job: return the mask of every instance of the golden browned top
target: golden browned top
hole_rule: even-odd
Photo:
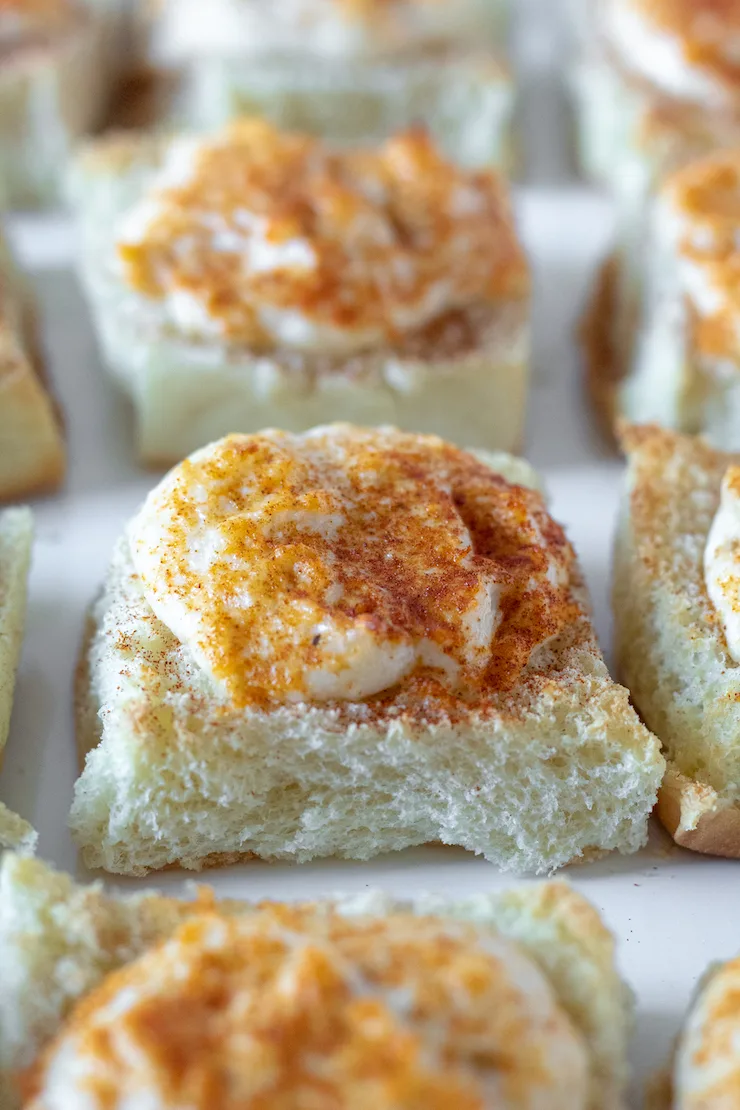
[[[175,184],[167,184],[166,174],[123,225],[118,238],[118,253],[126,282],[139,293],[174,308],[187,304],[194,332],[205,329],[230,340],[263,348],[294,343],[298,320],[302,336],[351,335],[370,345],[398,337],[454,307],[525,295],[528,287],[527,265],[515,231],[506,190],[494,173],[465,171],[447,163],[426,134],[420,131],[397,136],[375,151],[334,151],[316,138],[282,133],[263,121],[242,120],[221,135],[196,145],[187,174],[179,170]]]
[[[665,188],[665,195],[678,219],[680,229],[677,245],[680,257],[697,279],[688,281],[687,293],[695,310],[692,331],[694,344],[697,350],[708,356],[738,358],[740,333],[740,180],[740,151],[727,151],[702,158],[670,177]],[[709,291],[711,310],[692,292],[697,287]]]
[[[78,1005],[25,1084],[32,1110],[79,1104],[73,1094],[83,1091],[89,1110],[107,1110],[139,1098],[150,1107],[188,1107],[192,1110],[260,1110],[319,1107],[335,1110],[492,1110],[499,1105],[528,1107],[534,1091],[553,1093],[552,1105],[580,1110],[585,1104],[586,1059],[583,1045],[538,972],[507,942],[468,925],[401,915],[384,918],[346,918],[325,908],[266,905],[253,914],[234,918],[214,913],[198,915],[181,926],[172,939],[115,973]]]
[[[740,35],[740,0],[630,0],[654,25],[680,40],[685,58],[690,64],[710,72],[714,77],[731,86],[740,82],[740,63],[733,37]]]
[[[411,651],[407,661],[390,679],[382,678],[373,691],[403,683],[464,690],[507,689],[517,681],[534,648],[554,635],[581,612],[571,593],[572,549],[536,491],[511,484],[473,456],[435,437],[336,425],[299,437],[276,432],[230,436],[181,464],[151,496],[130,531],[131,548],[148,600],[173,633],[187,640],[199,660],[228,691],[235,705],[319,697],[321,689],[348,691],[324,696],[352,697],[354,667],[361,682],[378,667],[375,646],[383,660]],[[489,586],[499,613],[487,637],[478,638]]]

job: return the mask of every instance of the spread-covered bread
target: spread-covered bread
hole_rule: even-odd
[[[276,425],[296,433],[326,420],[396,425],[484,448],[511,449],[521,440],[528,382],[530,279],[506,187],[495,172],[463,169],[444,156],[428,134],[416,127],[374,147],[344,150],[317,138],[282,131],[251,117],[211,135],[166,140],[106,138],[93,144],[78,160],[74,187],[84,230],[83,273],[108,365],[132,395],[137,409],[140,447],[146,461],[173,463],[218,436]]]
[[[304,860],[325,854],[365,858],[377,852],[437,840],[465,845],[502,865],[544,871],[595,849],[633,850],[641,844],[663,767],[655,739],[639,725],[622,690],[611,683],[596,645],[576,558],[562,530],[550,516],[531,469],[507,456],[473,455],[437,438],[336,424],[300,436],[275,431],[228,437],[192,455],[161,482],[125,531],[94,612],[79,671],[78,723],[85,768],[77,785],[71,824],[89,865],[136,873],[178,862],[190,868],[247,855]],[[557,809],[562,819],[553,838],[550,816]]]

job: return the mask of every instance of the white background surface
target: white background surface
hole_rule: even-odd
[[[138,470],[131,458],[131,419],[128,407],[102,375],[86,313],[70,268],[74,241],[65,220],[25,218],[11,221],[11,233],[36,277],[43,306],[54,381],[66,413],[71,464],[68,485],[61,495],[39,504],[27,634],[7,756],[0,782],[1,797],[40,828],[40,856],[83,877],[65,826],[76,771],[70,689],[84,611],[101,578],[115,538],[154,479]],[[598,442],[581,396],[579,363],[572,339],[574,322],[595,263],[609,239],[609,205],[597,194],[569,182],[567,117],[554,85],[554,68],[564,58],[564,41],[555,28],[556,6],[551,0],[520,0],[519,54],[527,79],[522,115],[527,185],[519,194],[521,224],[536,270],[536,357],[528,439],[528,456],[546,475],[556,516],[565,523],[587,570],[603,645],[609,644],[608,585],[611,539],[618,496],[620,465]],[[704,859],[679,851],[654,829],[650,847],[636,858],[617,857],[570,871],[567,877],[600,908],[618,938],[621,969],[638,995],[638,1027],[634,1048],[634,1106],[640,1106],[643,1079],[663,1063],[695,981],[710,960],[730,956],[740,948],[740,874],[736,863]],[[459,850],[430,848],[403,852],[362,866],[336,861],[300,867],[254,863],[206,875],[219,893],[294,898],[374,887],[401,893],[426,890],[451,894],[500,888],[518,880]],[[184,880],[178,872],[148,881],[176,892]],[[146,884],[121,881],[115,885],[131,890]]]

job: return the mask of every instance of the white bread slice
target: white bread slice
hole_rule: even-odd
[[[11,714],[16,672],[20,653],[26,606],[27,578],[30,562],[33,523],[29,509],[9,509],[0,513],[0,763],[7,738]],[[35,847],[36,835],[31,826],[0,803],[0,847],[11,847],[30,852]]]
[[[616,542],[614,572],[615,647],[620,678],[628,687],[638,712],[663,743],[669,766],[659,798],[658,815],[676,842],[697,852],[740,858],[740,673],[730,654],[704,583],[703,556],[709,530],[719,503],[721,480],[727,465],[738,458],[712,449],[698,439],[650,427],[624,428],[621,442],[629,457],[629,470]]]
[[[403,688],[378,703],[319,703],[236,710],[151,610],[134,574],[127,541],[118,545],[103,591],[94,606],[80,662],[77,698],[78,738],[84,768],[75,789],[70,825],[88,866],[126,874],[141,874],[177,864],[192,869],[254,856],[303,862],[321,855],[365,859],[378,853],[436,841],[461,845],[506,869],[546,872],[599,850],[635,851],[646,841],[647,823],[665,767],[657,743],[630,708],[626,691],[611,681],[595,638],[579,569],[569,584],[578,613],[559,636],[535,651],[511,694],[490,692],[452,712],[432,699],[405,704]],[[537,486],[536,476],[525,463],[502,455],[486,457],[490,467],[514,483]]]
[[[77,1000],[98,985],[110,971],[131,961],[168,936],[188,916],[197,910],[197,904],[152,894],[107,895],[101,885],[81,886],[39,862],[7,854],[0,869],[0,1026],[0,1084],[5,1080],[6,1091],[0,1086],[0,1110],[14,1110],[9,1072],[29,1065]],[[540,966],[577,1029],[584,1035],[591,1059],[591,1110],[621,1110],[628,1073],[626,1054],[632,1023],[632,996],[616,970],[613,938],[590,903],[563,882],[528,885],[500,894],[481,894],[455,901],[435,896],[400,900],[374,893],[330,899],[343,913],[379,916],[401,911],[469,919],[512,939]],[[221,903],[224,913],[250,913],[248,902]]]
[[[0,233],[0,500],[17,498],[55,488],[64,476],[65,453],[60,424],[55,407],[41,380],[34,306],[29,290],[25,287]]]
[[[467,305],[400,339],[396,345],[367,349],[349,357],[328,351],[305,352],[294,350],[254,351],[245,346],[189,338],[167,325],[122,280],[114,264],[113,228],[147,188],[165,153],[167,141],[163,136],[115,134],[86,143],[71,171],[69,193],[81,227],[81,276],[89,300],[106,367],[132,399],[136,410],[137,446],[143,462],[158,467],[173,465],[202,445],[235,431],[252,432],[271,425],[298,432],[320,423],[339,421],[370,425],[390,424],[410,430],[426,432],[482,449],[516,451],[522,448],[529,381],[531,303],[527,286],[498,301]]]

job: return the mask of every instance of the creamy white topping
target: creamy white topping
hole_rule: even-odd
[[[461,667],[479,669],[487,661],[499,618],[497,582],[475,559],[471,535],[453,506],[452,491],[443,471],[418,478],[395,471],[389,457],[386,475],[378,471],[384,446],[389,453],[403,445],[403,437],[342,434],[341,430],[319,429],[300,437],[272,431],[243,439],[244,451],[226,451],[230,465],[223,467],[225,440],[198,452],[157,486],[128,528],[133,560],[148,600],[157,615],[215,679],[214,665],[224,654],[213,650],[213,616],[241,627],[261,605],[259,629],[246,638],[238,665],[244,672],[277,674],[286,666],[300,669],[300,687],[287,687],[284,695],[314,699],[361,699],[393,686],[421,663],[442,670],[454,680]],[[417,627],[404,628],[379,614],[391,591],[399,559],[429,597],[419,596],[418,609],[426,614]],[[369,553],[373,553],[377,582],[348,580],[347,549],[340,545],[357,545],[356,558],[370,576]],[[452,625],[459,630],[459,641],[448,648],[423,633],[429,625]],[[396,530],[396,547],[388,530],[388,509],[403,516],[403,531]],[[437,582],[457,578],[447,596],[436,596]],[[235,545],[234,525],[243,527]],[[374,590],[378,605],[367,608]]]
[[[484,41],[490,37],[498,5],[491,0],[384,0],[380,3],[354,0],[230,0],[212,0],[206,5],[200,0],[165,0],[157,27],[157,51],[166,58],[177,59],[207,54],[226,55],[280,51],[317,54],[325,58],[362,56],[406,50],[438,42]]]
[[[510,941],[464,924],[392,915],[388,919],[342,918],[306,908],[268,907],[241,918],[195,917],[168,942],[112,976],[79,1007],[58,1036],[41,1070],[38,1096],[29,1110],[208,1110],[237,1110],[249,1106],[324,1106],[349,1110],[371,1104],[379,1110],[421,1105],[438,1110],[586,1110],[589,1062],[583,1038],[574,1030],[542,972]]]
[[[721,501],[707,539],[704,562],[706,589],[722,623],[729,653],[735,662],[740,662],[740,467],[732,466],[727,469],[722,482]]]
[[[396,431],[336,425],[297,435],[271,431],[249,436],[231,436],[194,454],[161,481],[127,529],[138,581],[153,611],[235,704],[366,698],[414,677],[457,695],[475,686],[515,682],[534,648],[556,634],[574,614],[570,588],[572,550],[537,493],[509,483],[471,455],[435,438]]]
[[[740,1032],[740,960],[735,959],[711,971],[692,1007],[677,1048],[673,1075],[674,1093],[674,1110],[728,1110],[740,1104],[740,1054],[737,1049]]]
[[[467,172],[447,162],[423,132],[398,135],[375,150],[338,152],[319,140],[280,132],[263,121],[244,119],[206,140],[180,139],[169,145],[161,172],[114,232],[117,262],[124,282],[145,302],[146,313],[192,338],[223,341],[261,349],[278,348],[344,354],[390,344],[454,311],[527,293],[527,269],[502,183],[492,174]]]

